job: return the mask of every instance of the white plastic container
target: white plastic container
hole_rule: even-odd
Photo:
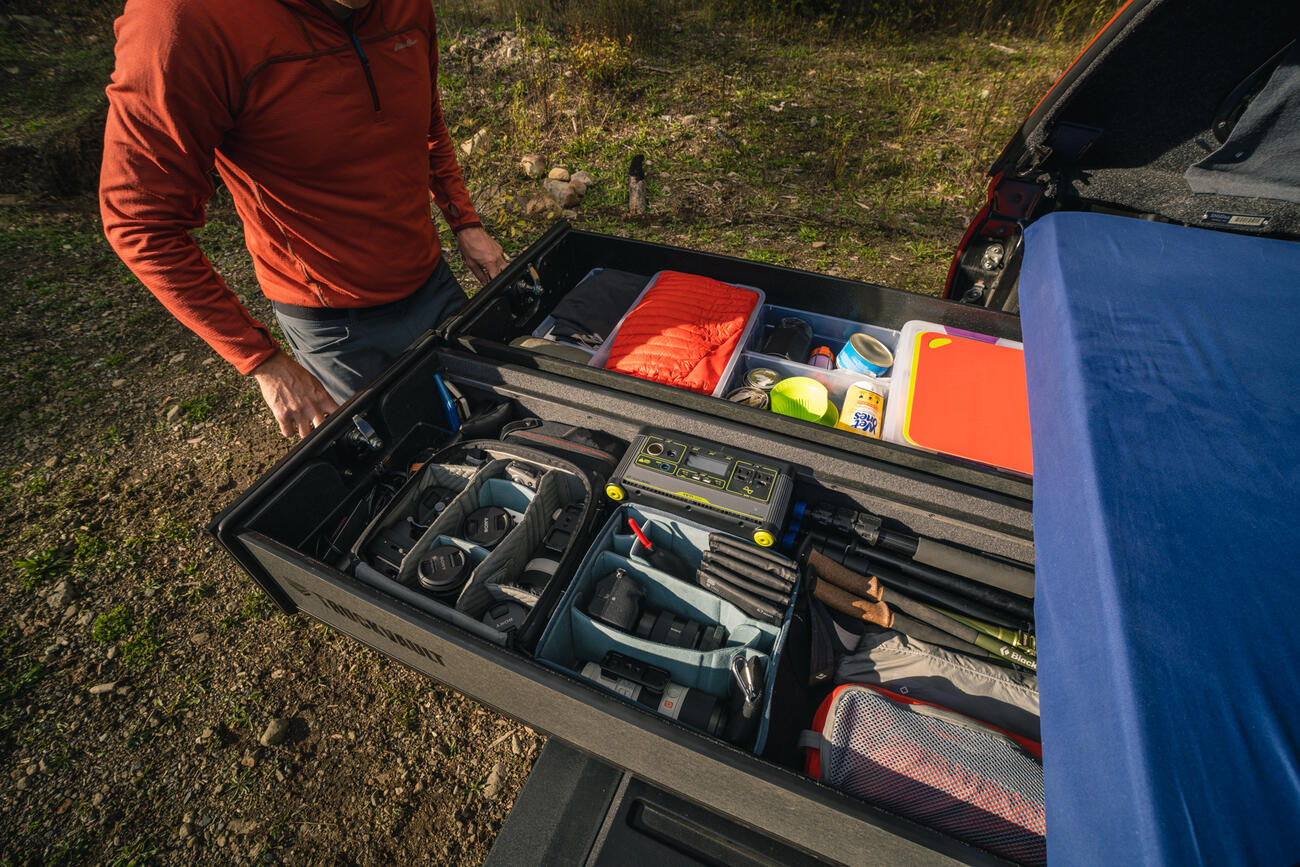
[[[536,338],[549,340],[563,346],[575,348],[593,356],[596,351],[573,342],[558,340],[553,333],[556,326],[556,321],[553,315],[547,315],[533,331],[532,336]],[[597,267],[588,272],[575,286],[580,286],[588,279],[605,269],[601,267]]]
[[[826,345],[830,347],[834,358],[853,334],[866,333],[876,338],[892,351],[897,344],[899,332],[878,326],[776,305],[764,305],[759,323],[752,333],[731,381],[731,388],[742,386],[745,373],[755,368],[768,368],[774,370],[783,378],[801,376],[813,379],[826,386],[833,402],[841,408],[849,387],[868,376],[858,371],[820,368],[798,362],[763,354],[758,351],[771,328],[784,317],[794,317],[804,320],[813,328],[812,346]],[[891,376],[874,377],[887,399],[890,387]]]
[[[933,332],[974,339],[1023,351],[1023,344],[1017,341],[951,328],[936,323],[920,320],[912,320],[905,323],[899,334],[892,371],[893,395],[886,403],[882,435],[882,439],[923,451],[933,451],[908,440],[904,430],[909,405],[910,389],[916,337],[925,332]]]
[[[764,309],[765,294],[762,290],[744,284],[728,283],[729,285],[756,293],[757,299],[736,346],[711,394],[716,397],[723,397],[730,389],[730,385],[735,375],[735,370],[745,348],[749,343]],[[640,303],[642,299],[656,284],[660,276],[668,272],[661,271],[652,276],[646,287],[637,297],[588,363],[592,367],[605,368],[617,336],[628,316]]]

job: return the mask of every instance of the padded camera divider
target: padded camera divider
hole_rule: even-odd
[[[405,483],[394,498],[370,523],[352,546],[351,551],[354,557],[361,558],[365,548],[381,528],[389,527],[413,515],[420,495],[433,486],[440,486],[459,491],[463,490],[479,468],[460,465],[430,463],[426,464]]]
[[[729,663],[737,651],[762,658],[766,676],[763,714],[752,750],[762,752],[772,703],[771,683],[793,611],[793,600],[780,627],[749,618],[733,605],[696,586],[628,558],[635,537],[622,532],[628,517],[635,518],[656,546],[664,545],[694,568],[698,565],[712,530],[648,507],[623,505],[613,514],[583,561],[538,644],[535,658],[555,668],[575,674],[586,661],[600,662],[609,650],[615,650],[668,670],[676,683],[705,690],[725,699],[734,687]],[[647,592],[642,608],[657,608],[707,623],[721,623],[728,628],[728,642],[717,651],[701,652],[658,644],[595,621],[586,612],[595,583],[617,568],[625,568]]]
[[[765,747],[775,698],[774,684],[777,667],[790,632],[790,625],[794,615],[797,599],[802,589],[802,580],[795,583],[790,595],[790,601],[786,608],[778,635],[764,669],[764,691],[763,706],[760,722],[753,749],[755,753],[762,754]]]
[[[490,608],[492,604],[507,601],[515,602],[531,609],[536,605],[540,598],[540,594],[534,594],[518,586],[508,583],[503,584],[497,583],[487,583],[483,585],[483,591],[487,594],[489,601],[486,607]]]
[[[593,561],[594,570],[589,576],[588,587],[616,568],[625,568],[647,592],[641,608],[665,611],[709,625],[720,622],[729,631],[726,643],[716,650],[702,651],[668,645],[628,633],[591,618],[580,606],[569,609],[567,660],[575,671],[579,669],[578,661],[601,661],[609,650],[618,651],[669,671],[673,681],[687,687],[698,688],[724,699],[728,695],[732,679],[729,667],[732,658],[739,649],[746,648],[763,657],[774,644],[777,628],[748,618],[728,603],[702,590],[682,583],[666,574],[606,551]]]
[[[526,507],[523,519],[490,553],[488,557],[475,569],[457,602],[456,609],[480,618],[497,598],[489,591],[489,586],[512,582],[522,573],[532,553],[540,545],[553,523],[552,516],[571,500],[566,499],[564,478],[569,475],[552,469],[543,474],[536,493]],[[495,505],[507,505],[499,502]]]
[[[438,536],[463,537],[466,518],[480,507],[495,505],[520,513],[525,512],[534,493],[525,487],[501,477],[508,460],[495,459],[482,466],[464,488],[432,523],[403,561],[397,580],[410,586],[416,582],[419,557],[433,546],[433,542]]]
[[[425,612],[453,622],[467,630],[497,644],[505,644],[506,636],[475,619],[470,618],[439,602],[415,587],[404,585],[388,578],[363,562],[356,567],[354,574],[357,578],[372,586]],[[452,545],[466,551],[471,562],[481,562],[490,552],[463,539],[446,536],[439,536],[432,540],[430,547],[441,545]]]
[[[610,542],[608,549],[614,552],[630,559],[630,554],[637,541],[635,535],[616,532],[609,535]]]

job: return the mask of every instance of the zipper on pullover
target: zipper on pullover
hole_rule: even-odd
[[[373,107],[376,112],[382,111],[376,85],[374,81],[369,60],[353,28],[351,15],[340,23],[349,37],[355,52],[361,64],[372,99]]]

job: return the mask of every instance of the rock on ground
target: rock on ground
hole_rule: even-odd
[[[553,179],[548,179],[544,184],[544,190],[563,208],[572,208],[578,204],[581,197],[570,182]]]
[[[468,157],[478,154],[486,153],[489,148],[489,134],[486,128],[480,128],[472,137],[461,144],[461,149],[465,156]]]
[[[528,202],[525,207],[525,215],[531,217],[553,217],[559,213],[560,207],[553,197],[546,193],[539,193]]]
[[[522,157],[520,165],[526,175],[531,178],[538,179],[542,177],[546,172],[546,161],[543,156],[536,154],[529,154]]]
[[[595,178],[588,172],[584,170],[575,173],[568,179],[580,196],[584,196],[590,187],[595,184]]]
[[[259,742],[262,746],[270,747],[279,745],[284,741],[289,731],[290,721],[286,719],[276,718],[270,721],[260,737]]]

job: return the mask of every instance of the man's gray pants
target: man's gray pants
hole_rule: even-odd
[[[341,403],[383,371],[413,342],[464,304],[466,296],[444,260],[440,259],[436,270],[424,284],[407,298],[375,307],[352,309],[308,309],[273,302],[277,320],[292,348],[297,361],[318,379],[333,398]]]

